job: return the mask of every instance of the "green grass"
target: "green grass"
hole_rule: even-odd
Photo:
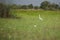
[[[0,18],[0,40],[60,40],[60,12],[58,11],[50,11],[36,10],[11,10],[11,12],[9,12],[19,17],[22,17],[19,19],[15,19],[9,18],[11,19],[7,18]],[[38,16],[39,17],[38,15],[40,14],[43,19],[43,21],[39,20]],[[34,27],[34,25],[37,25],[37,27]]]

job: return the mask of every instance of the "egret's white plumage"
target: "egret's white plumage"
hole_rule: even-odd
[[[34,25],[34,27],[37,27],[37,25]]]
[[[43,21],[41,20],[43,20],[43,17],[42,19],[39,13],[39,20]]]

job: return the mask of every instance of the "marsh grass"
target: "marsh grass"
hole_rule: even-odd
[[[60,12],[58,11],[49,11],[37,10],[33,11],[35,10],[30,11],[32,10],[12,10],[11,13],[19,17],[21,17],[21,19],[12,19],[4,18],[0,18],[0,40],[60,40]],[[41,14],[41,17],[45,20],[41,21],[39,20],[38,15]],[[35,23],[37,26],[38,27],[34,27]]]

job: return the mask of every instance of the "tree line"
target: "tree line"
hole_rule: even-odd
[[[41,6],[33,6],[32,4],[26,5],[19,5],[13,4],[11,5],[7,4],[9,5],[0,3],[0,17],[10,17],[12,15],[8,12],[10,12],[10,9],[37,9],[50,10],[60,10],[60,5],[55,3],[51,3],[47,1],[43,1],[40,5]]]
[[[55,3],[51,3],[48,1],[44,1],[39,5],[41,6],[33,6],[33,4],[25,5],[19,5],[13,4],[9,6],[13,9],[39,9],[50,10],[55,10],[60,9],[60,5]]]
[[[43,1],[45,2],[42,2],[40,8],[46,10],[55,10],[60,9],[60,5],[55,3],[51,3],[47,1]]]

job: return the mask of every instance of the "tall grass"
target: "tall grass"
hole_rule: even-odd
[[[9,12],[19,17],[21,17],[21,19],[13,19],[9,18],[11,19],[5,18],[7,19],[3,18],[0,18],[0,40],[60,40],[60,12],[58,11],[51,11],[37,10],[11,10],[11,12]],[[38,17],[39,17],[39,13],[43,19],[43,21],[40,21]],[[36,27],[33,26],[36,25]]]

